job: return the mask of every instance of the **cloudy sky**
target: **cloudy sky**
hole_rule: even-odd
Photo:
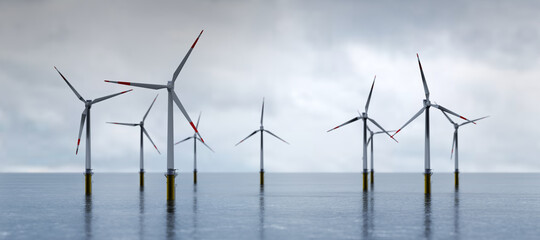
[[[236,143],[259,127],[261,100],[266,97],[265,127],[291,143],[287,145],[269,136],[265,138],[265,170],[271,172],[357,172],[362,170],[362,125],[358,122],[329,133],[327,130],[356,116],[364,107],[373,76],[378,75],[368,114],[387,129],[399,128],[422,107],[423,90],[415,53],[420,54],[433,101],[470,118],[491,117],[460,129],[460,171],[465,172],[539,172],[540,112],[538,107],[540,87],[540,3],[536,1],[164,1],[8,1],[0,1],[0,172],[82,172],[84,168],[84,141],[79,155],[75,155],[80,116],[84,107],[52,67],[57,66],[84,98],[92,99],[130,88],[126,86],[103,83],[105,79],[164,84],[171,79],[172,74],[200,31],[205,30],[176,83],[176,91],[193,119],[202,111],[200,131],[215,153],[199,148],[199,172],[257,172],[259,167],[259,139],[253,138],[236,147]],[[108,125],[106,121],[139,122],[156,94],[160,94],[146,122],[147,129],[161,151],[161,156],[145,141],[146,171],[163,172],[166,168],[166,92],[135,88],[133,92],[97,104],[92,107],[92,166],[95,172],[138,172],[139,132],[137,128]],[[382,135],[375,138],[375,170],[382,172],[422,172],[424,167],[424,117],[422,116],[396,135],[399,144]],[[453,162],[450,158],[453,128],[441,113],[431,109],[431,151],[433,172],[453,172]],[[184,172],[192,170],[192,144],[184,143],[175,147],[175,167]],[[192,135],[191,129],[179,110],[175,109],[175,141]]]

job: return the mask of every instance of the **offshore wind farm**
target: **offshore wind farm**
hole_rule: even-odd
[[[540,8],[535,2],[506,3],[502,2],[319,2],[285,1],[185,2],[95,1],[90,2],[10,1],[0,2],[0,87],[0,239],[416,239],[536,239],[540,232],[540,175],[538,135],[540,72],[538,13]],[[77,104],[73,96],[84,103],[84,108]]]

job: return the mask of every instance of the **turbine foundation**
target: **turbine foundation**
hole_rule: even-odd
[[[431,169],[426,169],[424,174],[425,176],[425,194],[431,194],[431,176],[432,174]]]
[[[91,195],[92,193],[92,177],[93,173],[91,169],[86,169],[86,172],[84,173],[85,177],[85,194],[87,195]]]
[[[459,184],[459,171],[457,168],[455,171],[455,187],[458,188]]]
[[[144,171],[142,168],[139,173],[140,177],[140,187],[144,187]]]
[[[370,179],[371,177],[370,181],[371,179],[371,184],[374,184],[374,171],[372,168],[371,173]]]
[[[194,180],[194,184],[197,184],[197,171],[198,170],[194,169],[193,174]]]
[[[363,191],[368,191],[368,173],[367,169],[364,169],[363,174]]]
[[[167,181],[167,200],[170,201],[174,201],[175,199],[175,181],[176,173],[174,169],[168,169],[168,171],[166,175]]]
[[[261,169],[260,174],[260,185],[264,185],[264,170]]]

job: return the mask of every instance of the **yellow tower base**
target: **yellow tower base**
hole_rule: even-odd
[[[197,170],[194,170],[193,174],[194,178],[194,184],[197,184]]]
[[[368,173],[366,169],[363,173],[363,191],[367,191],[368,189]]]
[[[144,187],[144,171],[141,170],[139,176],[140,174],[140,187]]]
[[[455,187],[457,188],[459,185],[459,172],[457,169],[455,172]]]
[[[260,172],[260,185],[264,185],[264,172],[262,169]]]
[[[92,193],[92,173],[85,173],[85,194],[87,195],[91,195]]]
[[[425,175],[425,194],[430,194],[431,192],[431,172],[427,172],[423,174]]]
[[[175,200],[175,179],[176,175],[166,175],[167,181],[167,200],[171,201]]]
[[[374,170],[371,170],[371,177],[370,175],[371,180],[371,184],[375,183],[374,182]]]

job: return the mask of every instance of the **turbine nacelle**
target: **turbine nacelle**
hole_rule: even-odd
[[[174,82],[172,81],[168,81],[167,84],[167,89],[170,89],[168,90],[173,89],[174,89]]]
[[[432,105],[430,101],[428,99],[424,99],[423,102],[424,107],[426,107],[426,108],[431,106]]]

